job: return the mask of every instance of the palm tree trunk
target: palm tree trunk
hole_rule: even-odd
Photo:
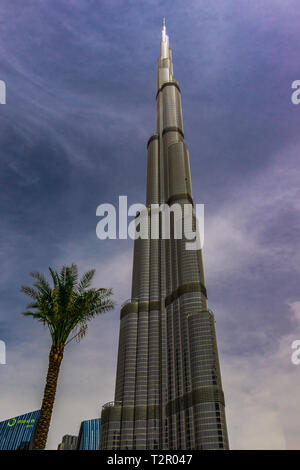
[[[52,344],[49,356],[49,361],[48,370],[41,409],[34,435],[33,446],[33,450],[44,450],[46,445],[50,424],[55,397],[60,366],[63,357],[64,349],[64,345],[60,346],[54,345]]]

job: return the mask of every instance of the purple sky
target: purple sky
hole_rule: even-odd
[[[116,204],[120,195],[128,195],[129,203],[145,201],[146,141],[155,130],[155,78],[162,19],[165,15],[173,55],[174,73],[181,87],[185,136],[190,154],[194,201],[205,204],[205,234],[204,259],[209,305],[215,314],[231,449],[267,448],[300,448],[299,410],[300,367],[291,363],[291,343],[300,337],[300,263],[299,240],[300,182],[299,143],[300,106],[291,103],[292,81],[300,79],[299,50],[300,0],[276,0],[152,1],[22,0],[2,0],[0,7],[1,29],[0,49],[1,59],[0,79],[7,85],[7,104],[0,107],[1,161],[1,226],[0,339],[7,343],[7,365],[0,365],[0,420],[39,408],[44,385],[50,341],[48,332],[32,320],[21,316],[27,300],[19,291],[19,285],[31,283],[30,271],[76,262],[82,272],[92,267],[97,269],[96,286],[113,287],[118,305],[115,311],[93,321],[86,338],[79,344],[70,345],[65,354],[48,445],[54,450],[64,434],[77,434],[81,420],[99,417],[102,404],[113,399],[115,378],[120,304],[129,297],[133,246],[132,241],[98,240],[96,236],[96,206],[105,202]]]

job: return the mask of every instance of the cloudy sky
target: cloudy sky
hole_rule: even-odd
[[[7,85],[7,104],[0,107],[1,164],[0,337],[7,344],[7,365],[0,365],[0,420],[40,408],[50,343],[48,332],[32,320],[21,316],[28,299],[19,291],[20,285],[31,283],[31,270],[46,272],[49,265],[58,268],[67,263],[76,262],[81,272],[93,267],[97,270],[95,286],[113,287],[118,304],[116,310],[94,320],[85,339],[79,344],[72,344],[66,349],[48,443],[48,449],[55,449],[64,434],[77,434],[81,420],[98,417],[104,403],[113,399],[118,338],[120,304],[129,297],[133,245],[131,240],[99,240],[96,236],[96,207],[105,202],[117,204],[119,195],[128,195],[129,203],[145,201],[146,141],[155,130],[155,81],[162,17],[166,16],[167,28],[173,53],[174,73],[181,86],[185,137],[189,148],[194,200],[205,205],[205,234],[204,259],[209,305],[215,313],[231,449],[300,449],[300,367],[291,363],[291,343],[300,337],[300,194],[299,133],[300,107],[291,103],[292,82],[300,78],[299,55],[300,0],[190,0],[186,2],[175,0],[101,0],[3,0],[0,5],[1,31],[0,48],[1,60],[0,77]]]

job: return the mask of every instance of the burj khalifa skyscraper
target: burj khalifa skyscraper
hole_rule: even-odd
[[[214,315],[208,308],[201,249],[187,250],[185,238],[174,237],[174,219],[169,238],[159,237],[139,238],[135,239],[131,298],[122,305],[120,316],[120,328],[118,358],[114,401],[102,406],[100,449],[174,450],[179,449],[229,449],[224,400],[216,339]],[[159,57],[157,62],[156,133],[151,136],[147,145],[147,163],[146,216],[149,220],[149,234],[151,231],[151,212],[154,205],[167,205],[171,209],[176,204],[193,206],[188,149],[184,140],[180,87],[173,75],[172,57],[164,21]],[[195,226],[195,215],[193,210],[193,218]]]

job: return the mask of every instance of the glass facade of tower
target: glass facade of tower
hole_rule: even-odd
[[[77,444],[77,450],[99,450],[100,428],[101,423],[100,419],[91,419],[93,420],[88,420],[81,422],[81,424]]]
[[[162,212],[158,211],[159,237],[155,239],[150,237],[153,211],[158,209],[152,205],[164,204],[172,211],[187,204],[193,204],[188,150],[184,141],[180,88],[174,76],[169,39],[163,26],[160,56],[157,63],[156,132],[148,141],[146,209],[137,216],[148,220],[148,239],[135,239],[131,299],[121,307],[118,359],[115,394],[115,401],[104,405],[101,417],[100,449],[175,449],[228,449],[224,396],[222,388],[213,313],[208,309],[201,250],[186,250],[186,236],[179,239],[175,237],[175,217],[172,218],[170,237],[166,239],[162,236]],[[197,230],[195,214],[192,209],[193,230]],[[179,223],[184,226],[183,217]]]
[[[5,421],[0,422],[0,450],[29,450],[31,446],[32,441],[35,429],[39,416],[40,410],[27,413],[10,419]]]

